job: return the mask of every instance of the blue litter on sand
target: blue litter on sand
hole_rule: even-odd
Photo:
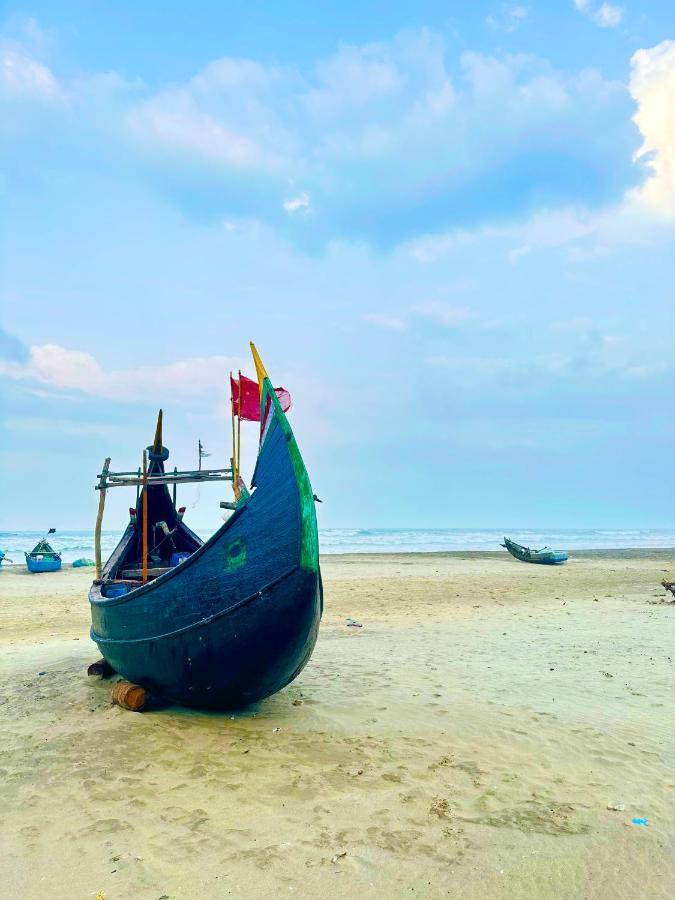
[[[648,820],[645,818],[639,817],[636,817],[632,818],[632,820],[633,825],[648,826]]]

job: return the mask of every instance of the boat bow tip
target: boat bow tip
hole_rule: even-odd
[[[256,348],[255,344],[251,340],[250,347],[256,370],[257,376],[261,389],[264,379],[268,377],[268,374]]]
[[[160,409],[158,415],[155,434],[153,445],[153,453],[161,453],[162,447],[162,431],[163,411],[164,410]]]

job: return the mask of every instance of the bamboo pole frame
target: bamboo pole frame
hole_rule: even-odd
[[[144,486],[143,490],[142,529],[142,584],[147,583],[148,573],[148,499],[147,488],[148,466],[147,462],[148,458],[147,450],[143,451],[143,480]]]
[[[168,485],[215,481],[231,481],[233,477],[233,472],[231,468],[205,470],[199,471],[195,470],[181,471],[177,470],[159,475],[147,475],[147,481],[148,486]],[[133,487],[142,488],[145,483],[141,467],[137,473],[125,473],[109,472],[104,480],[102,473],[98,476],[100,480],[96,486],[96,490],[108,489],[116,487]],[[137,493],[137,509],[139,500]]]
[[[230,373],[231,406],[231,419],[232,441],[232,451],[231,464],[233,476],[233,481],[236,481],[236,469],[237,465],[236,448],[235,418],[234,407],[234,398],[232,394],[232,390],[233,378],[231,370]]]
[[[241,370],[239,370],[238,392],[237,415],[237,469],[235,477],[235,481],[238,481],[238,477],[240,473],[241,443],[241,397],[242,393],[241,374]]]
[[[106,491],[104,487],[99,493],[99,497],[98,510],[95,528],[95,551],[96,579],[100,581],[102,566],[101,543],[101,533],[103,516],[105,503]],[[106,458],[103,467],[103,477],[107,476],[111,460],[111,458]]]

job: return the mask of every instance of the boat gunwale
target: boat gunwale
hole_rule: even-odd
[[[236,509],[232,516],[210,537],[205,541],[184,561],[146,584],[141,584],[119,597],[105,597],[102,593],[101,589],[105,583],[115,583],[114,579],[101,580],[99,584],[94,583],[89,590],[89,600],[92,605],[109,607],[123,604],[152,590],[159,584],[165,584],[171,579],[177,576],[191,566],[207,548],[211,546],[224,534],[246,509],[247,501]]]
[[[233,612],[257,599],[262,599],[265,593],[272,590],[279,584],[299,571],[303,571],[300,565],[296,564],[290,569],[253,593],[225,609],[219,610],[211,615],[169,632],[159,635],[148,636],[124,639],[101,637],[94,632],[93,625],[90,631],[90,637],[94,642],[103,644],[126,645],[144,643],[169,639],[210,623]]]

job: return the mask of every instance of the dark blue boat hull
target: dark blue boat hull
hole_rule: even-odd
[[[138,536],[137,525],[132,522],[104,569],[102,582],[94,583],[89,594],[92,616],[91,636],[115,671],[164,698],[192,706],[215,709],[234,708],[255,702],[285,687],[305,666],[316,642],[323,604],[313,492],[290,427],[267,378],[263,398],[271,394],[272,409],[259,453],[252,491],[224,526],[177,567],[142,586],[131,585],[127,595],[105,597],[106,590],[121,583],[115,572],[123,571],[124,560],[135,559]],[[141,508],[147,497],[149,521],[169,516],[166,487],[147,488],[141,496]]]
[[[92,630],[92,637],[111,666],[130,681],[143,685],[153,693],[185,705],[215,709],[235,708],[258,701],[280,690],[296,677],[309,659],[317,639],[321,612],[321,590],[319,574],[296,570],[283,579],[245,600],[233,610],[204,619],[172,634],[161,634],[150,640],[120,641],[103,638]]]

